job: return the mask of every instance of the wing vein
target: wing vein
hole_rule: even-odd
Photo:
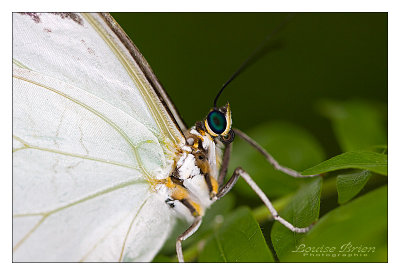
[[[32,213],[14,214],[12,218],[20,218],[32,216],[42,216],[41,220],[36,224],[32,228],[13,248],[14,252],[32,233],[37,230],[42,223],[50,216],[55,213],[84,202],[98,197],[117,190],[135,184],[139,184],[134,181],[128,181],[103,190],[87,196],[76,201],[46,212]]]
[[[85,155],[71,153],[58,150],[31,145],[22,139],[17,136],[13,135],[14,136],[12,137],[21,142],[24,146],[19,148],[13,149],[13,153],[16,152],[23,150],[30,149],[38,150],[67,156],[89,160],[113,165],[127,168],[139,171],[141,171],[140,168],[130,165],[114,161],[98,158],[92,157]]]
[[[169,136],[171,140],[173,140],[175,144],[180,144],[179,139],[171,131],[166,121],[165,121],[160,117],[160,113],[156,111],[158,107],[154,106],[155,102],[151,99],[149,94],[145,92],[146,90],[145,84],[140,79],[136,73],[129,60],[122,54],[120,52],[118,45],[116,45],[114,41],[112,41],[96,23],[94,18],[87,14],[82,14],[86,19],[92,26],[97,33],[101,36],[103,40],[109,47],[131,78],[133,82],[137,84],[140,92],[157,124],[164,134]]]
[[[127,181],[122,183],[121,183],[106,189],[96,192],[90,195],[84,197],[75,201],[59,207],[55,209],[44,212],[17,214],[13,215],[13,217],[18,218],[18,217],[35,216],[37,215],[48,216],[55,213],[73,206],[78,204],[95,198],[117,190],[134,184],[138,184],[137,182],[133,181]]]
[[[58,90],[29,79],[16,75],[12,76],[16,78],[30,83],[41,87],[52,92],[61,96],[75,103],[85,109],[91,112],[109,125],[118,133],[119,133],[128,144],[134,152],[135,156],[137,159],[140,169],[147,178],[151,179],[150,175],[144,167],[142,163],[140,158],[138,158],[139,154],[138,154],[136,146],[132,142],[125,132],[117,125],[112,121],[102,114],[93,108],[85,104],[77,99],[70,96]],[[148,140],[149,143],[154,141]]]
[[[122,261],[123,253],[125,249],[127,239],[130,232],[133,224],[141,211],[146,203],[148,201],[149,197],[147,197],[140,207],[135,215],[132,220],[125,235],[122,248],[121,247],[121,251],[119,261],[120,262]]]
[[[124,220],[126,218],[130,215],[131,215],[131,212],[129,212],[115,224],[111,227],[109,231],[104,234],[88,251],[80,260],[80,262],[84,262],[87,257],[91,254],[102,241],[106,239],[107,236],[111,234],[111,232],[117,228]],[[140,205],[139,211],[147,200],[149,198],[147,197],[141,206]]]

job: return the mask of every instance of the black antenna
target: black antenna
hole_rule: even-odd
[[[224,84],[218,93],[214,100],[214,108],[217,108],[217,103],[218,99],[225,87],[241,73],[256,61],[263,55],[270,50],[275,49],[280,47],[281,45],[280,43],[268,44],[272,37],[276,35],[280,31],[281,31],[294,16],[294,14],[289,14],[282,22],[282,23],[271,32],[252,53],[242,64]]]

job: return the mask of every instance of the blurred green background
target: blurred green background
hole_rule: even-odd
[[[322,145],[328,158],[341,153],[329,121],[318,113],[316,106],[317,101],[325,98],[340,100],[363,98],[378,104],[387,103],[387,13],[297,13],[289,23],[274,39],[282,43],[283,47],[268,53],[231,83],[224,92],[219,102],[220,106],[229,100],[232,108],[234,126],[245,131],[265,121],[285,120],[308,130]],[[112,13],[113,16],[131,38],[145,57],[177,107],[188,126],[204,117],[212,105],[213,100],[222,85],[260,43],[270,33],[287,17],[288,13]]]

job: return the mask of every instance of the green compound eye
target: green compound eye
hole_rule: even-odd
[[[224,114],[218,111],[213,111],[209,113],[207,117],[207,121],[209,126],[213,132],[219,135],[225,131],[227,124],[227,122]]]

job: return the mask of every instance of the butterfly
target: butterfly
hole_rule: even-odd
[[[13,254],[14,261],[65,262],[87,261],[91,262],[104,261],[151,261],[168,237],[177,219],[182,218],[192,225],[176,239],[177,258],[183,263],[182,242],[198,230],[207,208],[228,193],[240,176],[246,181],[272,213],[274,219],[294,232],[305,233],[311,228],[297,228],[279,216],[269,200],[245,170],[238,168],[225,182],[233,139],[237,136],[245,140],[267,158],[276,169],[295,177],[306,177],[293,170],[282,166],[265,150],[243,132],[232,127],[231,105],[217,106],[217,98],[205,119],[198,121],[191,129],[187,127],[141,53],[110,14],[42,13],[13,13]]]

